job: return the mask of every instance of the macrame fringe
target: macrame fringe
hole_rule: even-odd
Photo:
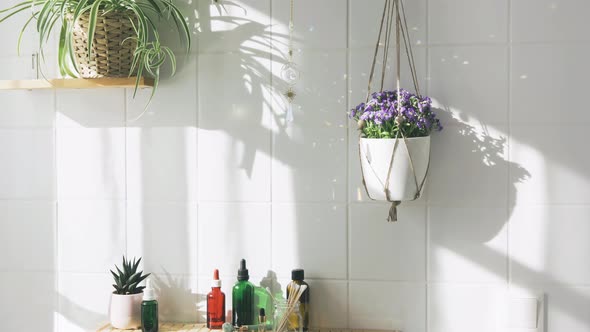
[[[392,202],[387,220],[389,222],[397,222],[397,206],[398,206],[402,203],[399,201],[395,201],[393,202]]]

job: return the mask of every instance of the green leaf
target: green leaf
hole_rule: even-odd
[[[141,261],[141,258],[140,258],[136,261],[138,262],[135,262],[133,269],[135,271],[137,271],[137,269]]]
[[[26,22],[20,32],[19,35],[17,43],[17,55],[21,56],[20,55],[20,48],[22,40],[22,38],[26,29],[31,22],[35,17],[38,12],[35,13],[31,15],[31,16]]]

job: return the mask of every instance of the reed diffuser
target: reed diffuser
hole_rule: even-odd
[[[274,332],[280,332],[293,331],[302,332],[302,319],[299,310],[299,302],[302,296],[307,289],[307,285],[298,285],[296,284],[288,289],[288,298],[286,302],[280,303],[276,303],[274,327]],[[294,316],[297,317],[298,324],[295,327],[291,322]]]

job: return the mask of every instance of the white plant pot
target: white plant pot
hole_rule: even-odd
[[[143,293],[138,293],[140,294],[126,295],[112,294],[109,311],[110,322],[113,327],[119,329],[136,329],[141,327],[141,304],[143,297]]]
[[[419,190],[416,185],[414,177],[414,173],[410,164],[410,154],[416,174],[418,186],[420,186],[427,176],[428,166],[430,155],[430,137],[407,138],[406,141],[408,150],[406,150],[406,145],[402,139],[399,140],[393,161],[391,173],[389,181],[389,192],[391,201],[405,201],[414,200]],[[360,144],[361,166],[368,194],[371,199],[385,201],[387,200],[384,188],[390,166],[391,159],[396,139],[378,139],[360,138]]]

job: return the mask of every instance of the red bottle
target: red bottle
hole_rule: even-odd
[[[212,283],[212,290],[207,296],[207,327],[210,329],[222,329],[222,326],[225,322],[225,294],[221,290],[221,282],[219,279],[219,272],[216,268],[214,271],[214,279]]]

